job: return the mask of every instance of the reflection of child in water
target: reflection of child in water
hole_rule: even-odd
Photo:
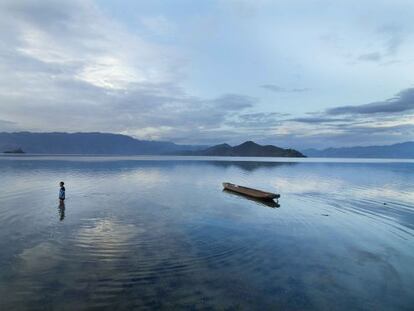
[[[62,221],[64,220],[65,216],[65,205],[64,200],[60,200],[59,209],[59,220]]]
[[[65,200],[65,191],[64,182],[62,181],[61,180],[60,185],[59,197],[60,201],[64,202],[63,201]]]

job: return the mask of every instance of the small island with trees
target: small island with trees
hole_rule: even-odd
[[[23,148],[17,148],[15,149],[7,150],[2,153],[11,154],[22,154],[26,153],[21,149]]]
[[[239,145],[233,147],[227,144],[222,144],[210,147],[206,149],[193,151],[185,151],[180,153],[181,155],[204,156],[222,156],[245,157],[307,157],[298,151],[293,149],[286,149],[278,147],[271,145],[260,145],[252,141],[247,141]]]

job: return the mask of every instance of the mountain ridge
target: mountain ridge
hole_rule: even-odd
[[[0,132],[0,152],[21,148],[27,153],[44,154],[81,154],[100,155],[104,154],[111,155],[157,155],[186,150],[196,150],[205,148],[208,146],[186,145],[179,145],[171,142],[157,141],[139,140],[129,136],[120,134],[93,132],[74,133],[58,132],[37,133],[35,132],[16,132],[10,133],[4,132]]]
[[[405,142],[388,145],[366,146],[345,147],[320,149],[308,149],[302,150],[302,153],[310,157],[332,157],[355,158],[407,158],[409,159],[414,158],[414,141]]]
[[[226,143],[216,145],[211,147],[204,145],[181,145],[166,141],[139,140],[129,136],[121,134],[90,132],[69,133],[65,132],[30,132],[0,132],[0,153],[8,151],[22,149],[25,153],[50,154],[71,154],[112,155],[195,155],[228,156],[256,156],[331,157],[354,158],[405,158],[410,159],[414,158],[414,141],[403,142],[390,145],[343,147],[335,148],[328,148],[320,150],[311,148],[298,151],[294,149],[285,149],[270,145],[261,145],[248,141],[233,147]]]

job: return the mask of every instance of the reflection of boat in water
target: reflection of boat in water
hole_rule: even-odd
[[[267,199],[268,200],[259,199],[236,192],[230,190],[224,189],[223,188],[223,192],[227,193],[227,194],[236,196],[252,201],[261,205],[264,205],[272,208],[276,208],[280,207],[280,204],[277,202],[273,200]]]
[[[270,200],[277,199],[281,196],[278,194],[272,193],[259,190],[251,188],[241,186],[230,183],[228,183],[224,182],[223,185],[224,189],[238,193],[251,197],[262,200]]]

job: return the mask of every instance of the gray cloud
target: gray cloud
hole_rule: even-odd
[[[300,118],[297,118],[289,119],[289,121],[314,124],[327,123],[340,122],[349,121],[349,119],[343,118],[337,118],[319,117],[304,117]]]
[[[358,57],[358,60],[363,61],[377,62],[381,60],[382,59],[382,55],[378,52],[373,52],[371,53],[363,54]]]
[[[322,140],[324,145],[333,146],[371,145],[374,140],[378,144],[388,144],[391,142],[400,142],[406,140],[411,140],[414,135],[414,125],[410,123],[410,119],[414,116],[414,88],[408,88],[400,92],[395,96],[387,100],[356,106],[345,106],[328,109],[322,113],[309,113],[310,117],[294,118],[285,120],[285,122],[299,122],[304,124],[308,130],[303,132],[303,134],[295,133],[290,136],[295,139],[295,143],[311,146],[321,145]]]
[[[248,96],[236,94],[225,94],[213,100],[212,101],[212,102],[220,107],[222,107],[226,110],[236,110],[248,108],[253,107],[255,103],[256,104],[258,100],[255,98]]]
[[[232,126],[236,128],[242,128],[249,129],[252,131],[258,130],[269,129],[276,126],[281,124],[283,122],[283,118],[289,115],[289,114],[273,112],[247,113],[243,113],[238,114],[235,118],[230,118],[226,121],[226,125]]]
[[[261,85],[260,87],[271,91],[277,93],[301,93],[309,91],[311,89],[305,88],[284,88],[274,84],[263,84],[265,85]]]
[[[399,113],[414,110],[414,88],[408,88],[398,93],[395,97],[382,101],[356,106],[345,106],[333,108],[329,109],[326,111],[328,115],[361,114],[370,114],[393,113]]]
[[[349,131],[348,132],[355,135],[370,135],[372,134],[377,135],[381,135],[385,133],[388,134],[399,135],[413,133],[414,129],[414,126],[409,124],[404,124],[406,125],[384,126],[364,126],[360,125],[356,126],[350,126],[348,127]]]
[[[267,122],[266,121],[270,119],[273,120],[277,118],[279,118],[289,116],[289,114],[285,113],[281,113],[273,112],[267,113],[262,112],[258,113],[253,113],[243,114],[239,115],[239,118],[244,121]]]

